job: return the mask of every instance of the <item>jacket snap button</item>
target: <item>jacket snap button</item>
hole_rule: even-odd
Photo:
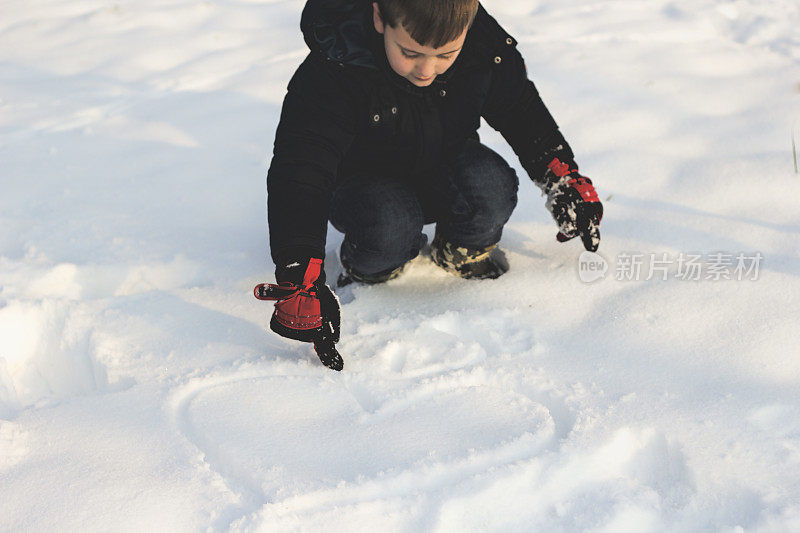
[[[513,44],[513,42],[512,37],[511,39],[510,37],[506,39],[506,44],[509,45]]]
[[[398,108],[396,107],[392,107],[391,109],[391,113],[394,115],[396,115],[398,111]]]
[[[502,60],[500,56],[496,56],[494,59],[494,62],[497,64],[501,63]]]
[[[445,97],[446,95],[446,90],[442,89],[443,90],[440,90],[439,94],[441,97]]]
[[[376,123],[380,121],[380,116],[379,114],[375,114],[372,118],[374,123],[375,121]]]

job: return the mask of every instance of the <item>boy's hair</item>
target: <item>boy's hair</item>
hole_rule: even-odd
[[[384,23],[396,29],[400,23],[415,41],[423,45],[439,48],[459,37],[464,30],[471,25],[478,10],[479,0],[377,0],[381,17]]]

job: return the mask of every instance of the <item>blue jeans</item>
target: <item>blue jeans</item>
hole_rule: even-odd
[[[503,229],[517,203],[518,178],[515,172],[500,155],[476,141],[470,139],[461,153],[441,166],[438,176],[429,176],[406,182],[366,174],[349,177],[335,190],[331,201],[330,220],[334,227],[345,235],[341,251],[342,261],[359,274],[377,275],[391,271],[417,256],[427,240],[421,229],[425,223],[437,222],[436,233],[450,243],[471,248],[482,248],[498,243]]]

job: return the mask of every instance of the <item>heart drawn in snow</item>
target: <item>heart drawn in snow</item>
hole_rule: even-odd
[[[191,437],[205,453],[212,466],[250,487],[259,487],[265,494],[286,497],[306,491],[334,487],[343,482],[353,483],[415,469],[466,461],[477,455],[485,456],[513,441],[533,436],[536,448],[553,437],[553,421],[547,408],[524,396],[498,386],[432,381],[398,398],[364,401],[369,394],[362,391],[354,395],[342,382],[300,377],[264,377],[217,384],[199,391],[188,404],[186,425]]]

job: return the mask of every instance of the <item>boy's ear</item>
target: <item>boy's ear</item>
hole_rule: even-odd
[[[380,13],[379,7],[377,2],[373,2],[373,20],[375,29],[378,33],[383,34],[384,32],[384,24],[382,19]]]

